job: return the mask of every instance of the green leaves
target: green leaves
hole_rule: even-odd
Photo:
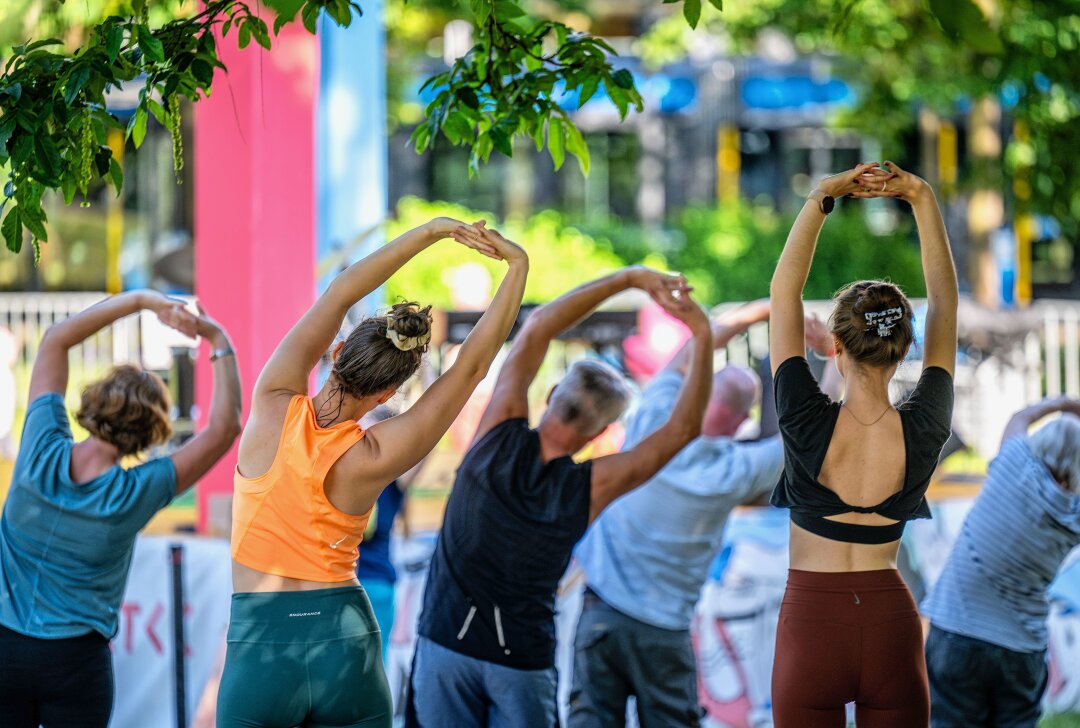
[[[557,116],[550,119],[548,123],[548,149],[553,161],[555,170],[560,169],[563,164],[565,155],[566,133],[566,127],[561,118]]]
[[[20,253],[23,242],[23,227],[21,219],[21,210],[17,207],[12,207],[8,212],[2,223],[0,223],[0,233],[4,238],[6,242],[6,246],[12,253]]]
[[[109,63],[116,62],[124,37],[124,27],[116,23],[106,25],[104,30],[106,53]]]
[[[683,14],[686,21],[692,28],[696,29],[701,17],[702,9],[702,4],[701,0],[683,0]],[[719,11],[723,11],[723,0],[707,0]],[[664,4],[673,4],[679,0],[662,0]]]
[[[112,184],[118,194],[124,182],[123,171],[105,143],[109,129],[121,130],[137,149],[145,141],[150,115],[173,133],[175,166],[178,172],[183,158],[178,119],[180,98],[196,101],[209,94],[221,61],[213,37],[235,30],[237,46],[272,47],[270,27],[254,10],[268,6],[275,14],[273,32],[298,18],[309,31],[316,32],[322,12],[338,25],[347,25],[363,11],[356,0],[267,0],[259,7],[249,0],[207,0],[196,15],[152,28],[147,19],[148,0],[134,0],[131,15],[109,17],[90,30],[88,44],[73,54],[51,49],[61,43],[51,38],[16,47],[0,78],[0,165],[8,164],[10,189],[0,209],[0,232],[10,250],[20,249],[27,230],[36,242],[46,241],[47,224],[40,200],[44,189],[59,190],[69,205],[80,190],[88,200],[98,193],[94,183]],[[643,103],[630,71],[612,68],[613,48],[600,38],[577,32],[563,24],[531,17],[516,0],[469,0],[477,23],[476,45],[448,71],[433,78],[427,87],[437,91],[411,141],[420,152],[440,141],[470,147],[469,170],[473,175],[493,152],[511,157],[516,137],[528,136],[540,150],[546,145],[557,168],[572,154],[587,173],[590,154],[581,134],[561,104],[573,99],[584,105],[603,87],[622,118]],[[105,90],[133,83],[144,83],[127,127],[105,110]],[[687,17],[700,14],[702,0],[684,0]]]
[[[561,168],[567,153],[576,156],[583,171],[589,168],[588,150],[582,135],[560,103],[576,96],[579,106],[589,101],[603,85],[622,119],[634,107],[640,110],[643,103],[628,69],[613,69],[610,58],[615,52],[604,40],[577,32],[560,23],[529,18],[516,3],[505,0],[471,0],[478,28],[475,46],[448,71],[431,78],[423,88],[439,90],[426,109],[427,118],[414,132],[411,143],[421,153],[442,138],[454,145],[470,145],[469,170],[474,175],[494,150],[507,157],[512,156],[514,136],[529,136],[539,152],[546,144],[556,169]]]
[[[696,28],[701,14],[701,0],[684,0],[683,8],[684,17],[691,28]]]
[[[63,97],[66,104],[71,105],[80,91],[89,79],[91,70],[89,65],[85,64],[76,67],[71,74],[66,83]]]
[[[566,136],[566,150],[578,159],[579,165],[583,174],[588,175],[590,167],[591,160],[587,146],[583,136],[575,124],[568,124],[565,126]]]
[[[1004,50],[1001,38],[991,27],[981,9],[971,0],[929,0],[930,9],[945,33],[951,40],[962,41],[978,51],[989,54],[999,54]]]
[[[156,37],[152,33],[146,25],[139,24],[135,26],[138,40],[138,46],[147,60],[157,63],[165,62],[164,49],[162,42]]]
[[[123,170],[105,144],[107,129],[122,129],[137,149],[143,144],[151,114],[173,134],[174,163],[178,173],[183,160],[179,126],[179,97],[196,100],[210,93],[216,68],[223,68],[214,39],[215,28],[224,36],[235,26],[240,48],[254,42],[264,48],[271,48],[270,30],[251,0],[208,0],[197,15],[152,28],[146,20],[147,0],[134,0],[131,16],[110,16],[90,30],[88,44],[73,54],[51,49],[62,41],[50,38],[15,47],[0,79],[0,165],[8,165],[9,176],[0,210],[0,232],[9,250],[20,251],[27,231],[35,244],[47,241],[47,219],[40,200],[45,189],[59,190],[69,205],[78,191],[91,198],[94,181],[111,184],[119,195],[124,179]],[[353,0],[268,0],[268,4],[280,13],[274,24],[275,31],[301,13],[305,26],[313,30],[323,10],[336,22],[346,26],[361,9]],[[125,129],[119,120],[105,111],[105,90],[144,80],[138,103]],[[472,133],[467,124],[453,121],[459,135]],[[162,100],[170,102],[169,112],[162,105]],[[507,140],[513,133],[503,130]]]
[[[145,137],[147,125],[147,112],[145,106],[140,106],[136,108],[127,128],[127,135],[132,141],[136,149],[140,147]]]

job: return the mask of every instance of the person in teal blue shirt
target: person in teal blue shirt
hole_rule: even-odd
[[[241,405],[239,379],[230,341],[223,329],[205,315],[194,316],[181,303],[149,290],[116,295],[50,327],[39,346],[31,377],[28,409],[10,488],[0,521],[0,725],[9,728],[65,726],[106,727],[113,703],[112,661],[108,643],[117,631],[118,613],[138,531],[177,494],[189,488],[228,451],[239,434]],[[190,336],[199,335],[211,343],[215,385],[207,426],[174,453],[125,469],[121,461],[167,441],[172,433],[169,398],[161,378],[135,365],[121,365],[84,389],[76,419],[90,436],[75,443],[63,399],[68,383],[68,351],[119,319],[142,310],[154,311],[163,323]]]

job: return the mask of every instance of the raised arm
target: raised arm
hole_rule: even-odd
[[[662,273],[643,267],[631,267],[582,285],[532,312],[516,336],[506,360],[500,370],[491,399],[481,419],[474,437],[474,443],[496,425],[508,419],[528,416],[527,392],[543,361],[552,340],[585,317],[606,299],[628,288],[640,288],[659,301],[674,301],[672,291],[685,289],[686,283],[682,276]]]
[[[528,268],[528,258],[522,249],[494,232],[485,230],[483,237],[491,243],[491,256],[506,260],[509,267],[490,305],[463,343],[454,364],[428,388],[408,410],[403,413],[372,426],[358,446],[351,449],[346,457],[355,458],[358,485],[362,488],[371,486],[379,489],[408,471],[425,457],[449,428],[478,384],[486,375],[491,363],[506,339],[517,317],[524,290]]]
[[[688,443],[700,434],[705,410],[711,393],[713,350],[712,333],[707,313],[685,292],[679,301],[661,304],[690,328],[692,334],[688,373],[683,382],[669,419],[660,427],[630,450],[596,459],[592,466],[590,520],[594,519],[608,505],[617,498],[647,481]]]
[[[213,359],[213,389],[207,426],[171,455],[177,478],[177,493],[183,492],[192,486],[219,460],[229,451],[241,431],[242,394],[236,359],[228,334],[214,321],[203,313],[197,321],[197,334],[208,341]]]
[[[1080,416],[1080,399],[1076,399],[1065,396],[1045,399],[1018,411],[1010,418],[1002,437],[1001,446],[1014,437],[1025,436],[1032,425],[1048,415],[1057,412],[1067,412]]]
[[[836,199],[848,195],[864,197],[860,176],[889,176],[873,164],[859,164],[855,169],[825,178],[803,206],[790,231],[770,284],[770,298],[772,313],[770,327],[770,357],[773,374],[783,362],[792,357],[804,355],[804,316],[802,296],[811,266],[819,235],[826,216],[819,201],[823,195]]]
[[[722,314],[713,321],[711,328],[713,349],[717,350],[727,346],[734,337],[745,332],[754,324],[768,321],[770,317],[770,306],[769,299],[760,299],[745,304]],[[694,345],[692,338],[676,353],[663,369],[673,371],[685,376],[690,367]]]
[[[464,223],[448,218],[437,218],[422,226],[411,230],[349,267],[335,278],[327,289],[281,341],[262,370],[256,383],[253,404],[257,405],[260,397],[269,394],[307,394],[309,375],[331,344],[350,308],[381,285],[409,260],[439,240],[450,237]],[[491,253],[490,249],[484,248],[480,252]]]
[[[68,356],[69,350],[119,319],[143,310],[154,311],[163,323],[190,336],[195,334],[196,317],[185,310],[183,302],[171,299],[155,291],[146,290],[127,292],[113,296],[51,326],[46,332],[39,346],[32,372],[29,391],[29,401],[33,401],[43,394],[53,392],[64,394],[68,384]]]
[[[954,370],[957,345],[957,320],[958,290],[957,277],[946,230],[932,187],[916,175],[906,172],[888,160],[885,164],[894,175],[888,180],[888,189],[894,196],[905,200],[911,204],[918,228],[923,272],[927,291],[928,307],[925,331],[923,367],[938,366],[952,374]]]

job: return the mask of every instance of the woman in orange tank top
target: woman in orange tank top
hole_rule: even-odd
[[[439,441],[485,374],[516,320],[529,265],[524,250],[496,234],[479,243],[462,222],[440,217],[405,234],[342,272],[279,344],[256,382],[250,415],[241,438],[235,481],[232,540],[234,593],[226,659],[218,696],[217,725],[221,728],[267,726],[391,726],[392,706],[382,663],[380,634],[366,596],[355,575],[357,548],[378,495],[386,485],[416,465]],[[508,270],[490,306],[465,341],[454,364],[407,411],[364,430],[356,423],[367,411],[388,400],[417,369],[430,337],[430,310],[408,302],[394,305],[388,314],[363,319],[332,352],[333,365],[327,381],[314,396],[307,396],[309,376],[333,341],[351,307],[384,283],[396,270],[433,243],[450,237],[482,254],[508,263]]]

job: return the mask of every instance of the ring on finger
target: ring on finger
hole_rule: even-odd
[[[882,192],[886,190],[887,180],[883,182]]]

